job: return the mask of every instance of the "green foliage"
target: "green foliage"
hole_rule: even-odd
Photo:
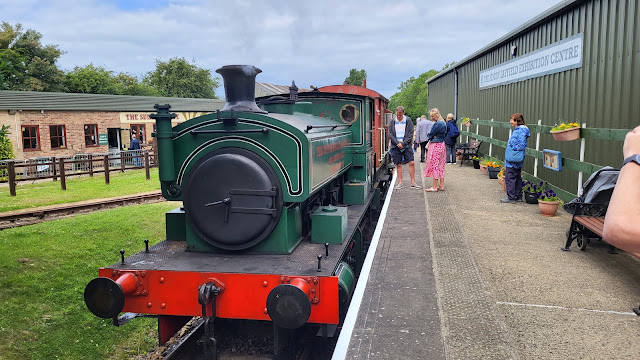
[[[142,250],[144,246],[143,240],[148,238],[153,245],[164,238],[164,213],[177,207],[179,203],[162,202],[148,205],[139,205],[81,215],[34,225],[0,231],[0,283],[0,339],[0,359],[131,359],[152,349],[156,341],[156,319],[137,319],[121,327],[112,326],[109,319],[99,319],[87,310],[82,299],[84,288],[89,281],[98,276],[97,268],[115,263],[119,258],[118,250],[122,248],[129,254]]]
[[[364,69],[358,70],[354,68],[352,70],[351,68],[349,75],[345,80],[345,84],[355,85],[358,86],[362,86],[365,79],[366,79],[367,75],[365,70]]]
[[[10,134],[9,130],[10,126],[3,125],[0,129],[0,160],[12,159],[14,156],[12,143],[8,135]]]
[[[220,79],[216,77],[212,77],[211,71],[206,69],[199,68],[195,64],[191,64],[183,58],[173,58],[167,61],[156,60],[156,69],[148,73],[143,81],[144,83],[149,85],[157,90],[161,96],[192,98],[206,98],[213,99],[217,98],[214,91],[220,86]]]
[[[390,108],[393,112],[397,106],[402,105],[405,109],[405,113],[413,119],[415,119],[422,115],[428,115],[428,106],[427,102],[428,96],[428,89],[427,80],[438,73],[437,71],[433,69],[421,74],[418,78],[412,77],[406,81],[402,82],[398,88],[400,91],[392,96],[390,97],[389,110]]]
[[[56,45],[46,45],[41,44],[42,34],[30,29],[23,31],[20,23],[13,26],[6,22],[2,22],[0,26],[0,88],[8,90],[53,91],[64,91],[64,73],[57,67],[56,62],[63,53]]]

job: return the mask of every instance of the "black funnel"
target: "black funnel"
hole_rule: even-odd
[[[255,76],[263,71],[251,65],[228,65],[216,70],[216,72],[222,75],[224,83],[226,103],[220,111],[228,111],[232,110],[240,112],[268,113],[259,108],[255,102]]]

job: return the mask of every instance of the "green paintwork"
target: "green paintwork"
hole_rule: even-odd
[[[312,215],[312,234],[311,243],[317,243],[342,244],[347,232],[347,207],[341,207],[328,206],[324,207],[319,207]]]
[[[292,207],[283,209],[282,214],[278,223],[270,235],[258,244],[250,248],[242,251],[248,253],[273,254],[290,254],[302,239],[302,229],[301,212],[299,206]],[[225,251],[219,249],[204,241],[192,230],[191,226],[187,222],[186,227],[187,251],[217,253]]]
[[[165,214],[166,222],[166,239],[174,241],[182,241],[186,240],[185,228],[186,224],[186,219],[184,210],[181,208],[177,208],[170,211]]]
[[[340,262],[337,267],[336,273],[335,274],[338,278],[338,283],[340,288],[344,293],[347,299],[350,299],[353,294],[355,287],[356,280],[354,272],[348,264],[344,262]]]
[[[361,205],[365,204],[368,192],[370,187],[368,182],[364,181],[351,181],[344,184],[343,191],[343,202],[348,205]]]

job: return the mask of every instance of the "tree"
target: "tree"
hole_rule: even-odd
[[[365,70],[364,69],[358,70],[354,68],[352,70],[351,68],[349,75],[345,80],[345,84],[355,85],[358,86],[362,86],[365,79],[366,79],[367,75]]]
[[[191,64],[183,58],[173,58],[167,61],[156,60],[156,69],[148,73],[143,80],[143,84],[146,84],[156,89],[160,96],[192,98],[206,98],[213,99],[217,98],[214,91],[220,86],[220,79],[216,77],[212,77],[211,71],[206,69],[199,68],[195,64]]]
[[[0,129],[0,160],[12,159],[14,156],[12,143],[8,135],[10,134],[9,130],[10,126],[6,125],[2,125]]]
[[[437,74],[438,72],[433,69],[421,74],[418,78],[412,77],[406,81],[402,82],[398,88],[400,91],[392,96],[390,97],[389,107],[393,112],[397,106],[402,105],[405,109],[405,113],[414,120],[421,115],[428,115],[428,89],[427,80]]]
[[[57,91],[64,91],[64,73],[57,67],[56,62],[63,53],[56,44],[43,46],[41,42],[42,34],[30,29],[23,31],[20,23],[14,27],[4,21],[0,26],[0,84],[3,89],[14,90]]]

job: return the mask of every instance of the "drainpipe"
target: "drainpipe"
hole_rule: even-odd
[[[458,111],[457,113],[458,107],[458,74],[457,69],[455,66],[453,70],[454,74],[454,119],[458,119]]]

